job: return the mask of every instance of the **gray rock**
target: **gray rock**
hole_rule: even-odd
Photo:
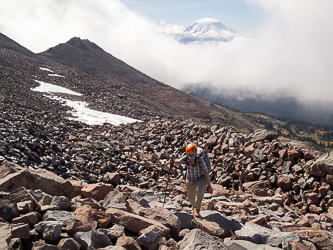
[[[200,213],[203,219],[208,220],[206,221],[214,222],[221,226],[223,227],[221,228],[228,228],[233,231],[235,231],[241,229],[242,225],[239,222],[232,219],[229,219],[225,217],[220,213],[216,211],[212,210],[205,210]]]
[[[179,243],[180,249],[185,250],[200,250],[204,249],[211,250],[218,250],[216,249],[224,250],[228,250],[228,249],[224,243],[218,242],[211,236],[200,229],[193,229],[187,234],[185,236]]]
[[[40,222],[34,226],[39,233],[42,234],[44,240],[45,239],[47,241],[52,242],[59,239],[62,230],[63,224],[57,221],[43,221],[41,222]]]
[[[124,197],[124,194],[121,192],[117,190],[112,190],[114,191],[111,191],[104,197],[103,202],[103,207],[106,209],[110,207],[110,204],[119,203],[121,198]]]
[[[257,129],[259,130],[255,130],[253,136],[252,134],[251,142],[255,142],[260,141],[267,140],[271,141],[279,137],[277,132],[269,131],[265,129]]]
[[[10,242],[8,246],[8,250],[23,250],[23,247],[21,239],[17,238],[13,238]]]
[[[16,203],[8,203],[0,206],[0,218],[1,218],[5,221],[11,220],[13,218],[19,216],[19,211]]]
[[[30,237],[30,229],[29,224],[23,223],[19,223],[17,224],[13,224],[11,225],[12,235],[13,238],[25,239],[29,239]]]
[[[314,176],[321,177],[325,176],[328,174],[333,175],[333,151],[330,151],[323,155],[319,158],[311,165],[306,167],[305,171]]]
[[[184,211],[177,211],[173,213],[175,214],[173,215],[177,216],[180,221],[181,225],[181,229],[191,229],[191,222],[194,218],[193,214],[188,213]]]
[[[141,207],[143,208],[141,210],[138,214],[138,215],[143,216],[147,218],[152,219],[159,222],[170,229],[170,234],[175,238],[177,238],[181,229],[181,223],[177,216],[167,209],[162,207],[146,208]]]
[[[44,214],[43,219],[45,221],[56,221],[60,222],[65,225],[69,225],[73,223],[74,223],[75,219],[74,216],[74,212],[60,211],[53,211],[49,210]]]
[[[80,244],[73,239],[72,238],[68,238],[66,239],[61,239],[58,244],[58,247],[61,249],[79,250],[80,250]]]
[[[54,196],[50,205],[51,206],[55,206],[59,207],[60,210],[65,210],[71,208],[72,204],[71,199],[70,201],[67,197],[63,196]]]
[[[103,248],[108,246],[113,245],[111,241],[107,235],[102,232],[94,230],[87,232],[79,232],[75,233],[74,238],[81,246],[81,249],[85,250],[92,249]]]
[[[228,248],[228,250],[268,250],[280,250],[282,249],[278,247],[274,247],[267,245],[261,245],[253,243],[249,241],[241,240],[231,240],[225,239],[224,242]]]
[[[121,225],[116,224],[111,227],[113,228],[99,228],[98,231],[100,231],[107,235],[111,240],[115,241],[122,236],[126,235],[125,234],[125,227]]]
[[[148,245],[148,244],[153,242],[159,237],[163,234],[162,233],[161,231],[149,231],[145,233],[144,233],[136,240],[139,245],[142,246]]]
[[[287,246],[287,242],[291,240],[298,242],[302,242],[302,238],[298,235],[294,233],[288,232],[284,232],[274,231],[265,227],[260,226],[256,224],[249,222],[247,222],[244,227],[243,227],[239,230],[235,231],[235,233],[236,239],[241,240],[245,240],[250,241],[257,244],[265,244],[276,247],[282,247]]]

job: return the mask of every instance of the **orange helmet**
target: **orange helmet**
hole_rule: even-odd
[[[193,155],[197,154],[197,146],[195,144],[191,143],[187,145],[186,148],[186,154],[192,155],[195,154]]]

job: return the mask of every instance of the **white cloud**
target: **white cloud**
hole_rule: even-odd
[[[265,94],[271,98],[275,95],[289,92],[304,99],[318,99],[330,101],[333,91],[332,77],[333,55],[333,18],[330,12],[333,8],[333,1],[329,0],[248,0],[248,4],[253,4],[265,12],[267,21],[257,31],[253,38],[238,38],[231,42],[212,45],[187,45],[181,44],[171,37],[164,34],[160,29],[160,24],[155,23],[138,13],[131,11],[121,2],[117,0],[46,0],[40,1],[0,0],[1,7],[0,14],[0,31],[34,52],[40,52],[58,44],[63,43],[75,36],[92,41],[108,52],[127,63],[158,80],[177,87],[184,83],[209,82],[229,89],[242,88],[252,89]],[[176,27],[169,25],[170,30]]]

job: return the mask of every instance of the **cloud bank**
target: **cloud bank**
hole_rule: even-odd
[[[184,84],[193,83],[212,84],[227,90],[244,89],[272,98],[277,95],[291,95],[306,101],[317,100],[331,102],[333,91],[332,77],[333,55],[333,17],[330,12],[333,8],[333,1],[329,0],[248,0],[248,4],[260,8],[264,13],[267,21],[260,26],[251,38],[238,38],[228,43],[196,45],[184,45],[161,31],[160,24],[155,23],[139,13],[130,10],[119,0],[46,0],[40,1],[0,0],[0,32],[8,36],[34,52],[40,52],[64,42],[75,36],[92,41],[111,54],[150,76],[169,85],[179,88]]]

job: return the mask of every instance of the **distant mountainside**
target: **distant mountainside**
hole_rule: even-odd
[[[328,124],[333,125],[333,110],[331,106],[327,104],[319,102],[311,102],[308,100],[300,101],[293,97],[287,95],[279,98],[275,97],[273,98],[261,97],[253,98],[252,95],[247,92],[237,91],[237,95],[226,94],[222,88],[218,89],[214,87],[200,84],[191,84],[182,88],[182,91],[193,94],[198,97],[211,102],[221,104],[226,107],[241,112],[263,112],[276,117],[290,117],[295,119],[299,119],[310,122],[314,124]]]
[[[0,57],[1,61],[0,68],[0,96],[22,102],[28,105],[33,105],[60,115],[64,114],[67,110],[58,101],[45,98],[42,93],[37,93],[29,89],[39,85],[35,80],[58,85],[83,94],[83,96],[74,98],[87,102],[91,108],[101,111],[140,119],[151,118],[157,116],[202,119],[207,122],[215,122],[240,128],[254,129],[259,126],[247,118],[225,108],[214,105],[195,96],[187,94],[153,79],[114,57],[92,42],[78,38],[74,38],[63,44],[58,45],[40,54],[35,54],[21,46],[6,36],[0,34]],[[52,70],[55,74],[40,69],[45,68]],[[61,75],[65,77],[57,77],[53,75]]]
[[[241,35],[232,29],[226,26],[222,23],[216,19],[212,18],[204,18],[197,21],[192,25],[182,31],[178,30],[174,32],[170,31],[167,32],[173,35],[181,42],[186,44],[193,43],[216,42],[226,42],[230,41],[236,37]]]

